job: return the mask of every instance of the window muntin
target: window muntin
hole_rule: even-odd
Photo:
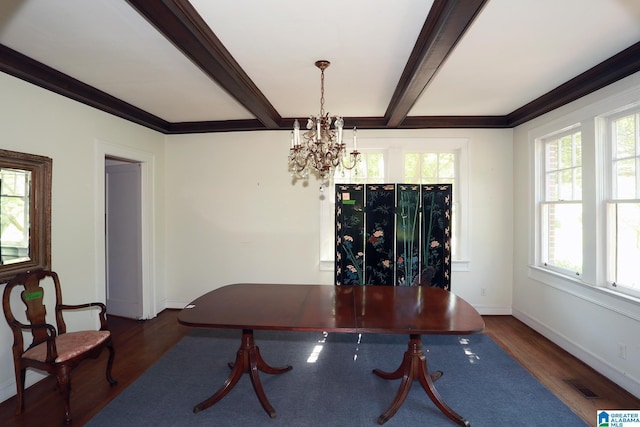
[[[545,189],[544,198],[546,202],[557,201],[580,201],[582,197],[582,157],[581,132],[575,132],[568,135],[544,140],[545,154]]]
[[[452,225],[451,254],[453,260],[460,259],[459,245],[460,239],[460,228],[458,219],[460,208],[458,201],[459,197],[456,183],[457,167],[458,160],[455,151],[443,152],[413,151],[404,151],[402,164],[395,164],[402,170],[393,174],[403,176],[402,183],[428,184],[445,183],[453,184],[452,217]],[[352,170],[336,170],[335,183],[374,184],[394,181],[386,178],[385,167],[385,157],[390,157],[388,153],[377,151],[363,151],[360,163]]]
[[[458,157],[455,152],[404,152],[404,178],[403,183],[422,184],[453,184],[451,212],[452,216],[451,221],[452,226],[451,247],[452,259],[456,260],[461,258],[459,250],[460,240],[460,223],[459,218],[460,206],[459,201],[460,197],[456,177],[458,174]]]
[[[558,125],[548,124],[530,131],[531,153],[535,159],[532,175],[532,229],[530,277],[553,286],[563,286],[576,279],[583,284],[606,289],[621,297],[640,298],[640,197],[640,116],[639,88],[586,107],[554,121]],[[547,224],[552,223],[558,204],[566,208],[565,217],[575,216],[574,225],[568,218],[566,228],[582,229],[582,240],[573,244],[582,247],[583,268],[578,277],[569,269],[552,266],[545,263],[549,233]],[[581,171],[573,167],[572,150],[564,149],[564,156],[551,159],[549,166],[550,178],[546,177],[548,155],[555,151],[545,151],[545,142],[556,140],[580,131],[580,148],[576,147],[575,158],[582,157]],[[572,212],[571,204],[581,205],[580,221],[577,212]],[[559,145],[551,148],[557,152]],[[560,178],[562,169],[565,175]],[[560,190],[560,181],[564,187]]]
[[[607,175],[606,195],[607,211],[606,218],[607,264],[607,283],[621,291],[635,293],[640,292],[640,267],[638,263],[640,257],[640,109],[636,108],[624,111],[608,118],[605,122],[608,130],[605,134],[609,139],[604,142],[610,154],[610,160]]]
[[[385,179],[385,156],[384,152],[363,150],[360,156],[360,160],[356,166],[350,170],[342,168],[338,168],[335,173],[334,178],[334,183],[384,183]]]
[[[404,183],[428,184],[443,183],[448,183],[455,184],[456,170],[456,156],[455,152],[423,152],[421,153],[412,152],[404,154]]]
[[[582,143],[580,130],[572,129],[565,132],[547,137],[542,139],[543,152],[542,173],[542,188],[541,201],[539,207],[540,233],[539,258],[541,265],[567,274],[578,275],[582,273],[583,258],[582,187]]]
[[[414,182],[432,183],[434,179],[444,183],[453,183],[454,196],[452,238],[452,270],[457,271],[469,271],[468,214],[465,207],[468,200],[468,150],[469,140],[465,138],[408,138],[403,140],[393,139],[358,139],[358,149],[363,155],[363,162],[351,171],[338,169],[334,177],[334,183],[375,183]],[[335,251],[335,203],[334,184],[327,189],[323,189],[323,194],[320,198],[320,270],[333,270]],[[416,160],[420,165],[420,171],[416,172],[416,167],[405,167],[405,158],[406,154],[413,155],[417,154],[419,158],[427,156],[423,167],[422,160]],[[439,163],[437,168],[433,167],[433,155],[437,156]]]
[[[640,137],[637,135],[640,131],[640,113],[636,112],[619,118],[610,120],[612,157],[611,162],[612,187],[611,188],[611,199],[618,200],[623,200],[640,199],[640,185],[637,184],[640,179],[639,167],[640,157]]]

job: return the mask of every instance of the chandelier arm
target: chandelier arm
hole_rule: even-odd
[[[350,153],[349,157],[351,160],[349,164],[346,164],[343,159],[341,166],[347,170],[351,170],[356,167],[359,162],[360,158],[360,154],[359,152],[354,150]]]
[[[304,170],[307,166],[308,162],[308,155],[304,153],[300,146],[290,150],[291,152],[289,158],[290,167],[296,172],[300,172]]]

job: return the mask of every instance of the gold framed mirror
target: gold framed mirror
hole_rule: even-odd
[[[0,284],[17,274],[31,269],[51,269],[51,194],[52,158],[0,149]]]

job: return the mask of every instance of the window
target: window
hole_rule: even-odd
[[[607,130],[604,143],[609,161],[605,180],[607,212],[606,216],[607,256],[607,281],[612,287],[640,291],[640,269],[637,264],[640,259],[640,109],[628,110],[609,117],[605,121]]]
[[[454,183],[456,174],[456,156],[455,152],[450,152],[438,153],[429,152],[425,153],[405,153],[404,158],[404,182],[409,183],[423,183],[427,184],[442,183]]]
[[[444,139],[426,138],[422,139],[367,140],[359,139],[358,147],[362,154],[362,159],[358,166],[352,170],[337,170],[334,179],[335,183],[453,183],[452,271],[468,270],[468,238],[466,213],[464,209],[468,195],[467,164],[468,140],[458,138]],[[335,201],[334,187],[332,184],[321,198],[320,252],[321,258],[321,269],[330,271],[334,269]]]
[[[582,235],[582,147],[580,130],[571,129],[562,133],[541,139],[541,153],[542,181],[540,198],[540,231],[539,260],[542,265],[565,273],[578,275],[582,274],[582,258],[583,254]]]
[[[460,229],[460,224],[458,220],[460,208],[460,193],[456,182],[458,161],[458,156],[456,151],[452,152],[423,152],[421,153],[409,152],[404,153],[404,183],[433,184],[439,183],[453,185],[452,208],[452,216],[453,232],[451,241],[452,247],[452,260],[460,259],[459,248],[460,244],[459,236],[461,235],[455,231]]]
[[[360,160],[356,166],[350,170],[339,168],[336,172],[334,178],[334,183],[352,183],[356,184],[361,183],[384,183],[385,179],[385,153],[381,151],[361,150]]]
[[[534,131],[531,135],[535,154],[535,209],[534,224],[536,237],[533,242],[531,277],[555,286],[564,286],[570,278],[581,283],[613,291],[620,296],[640,297],[640,194],[640,102],[619,103],[613,98],[581,112],[580,123],[555,131],[549,126]],[[625,94],[633,99],[638,97]]]

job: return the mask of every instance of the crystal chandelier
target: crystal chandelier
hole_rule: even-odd
[[[356,128],[353,129],[353,149],[347,157],[346,145],[343,141],[343,133],[344,119],[339,116],[331,116],[324,112],[324,70],[330,65],[330,61],[320,60],[314,63],[321,71],[321,83],[320,114],[316,116],[310,116],[306,126],[307,130],[301,135],[299,121],[295,119],[291,139],[291,146],[289,156],[289,169],[295,177],[307,179],[311,171],[317,174],[323,182],[328,182],[333,175],[334,170],[339,167],[352,170],[358,163],[360,154],[357,150]]]

